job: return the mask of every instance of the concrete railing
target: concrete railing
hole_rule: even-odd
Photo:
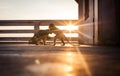
[[[40,29],[39,26],[45,26],[51,24],[49,23],[54,23],[56,25],[65,25],[64,22],[69,23],[69,20],[44,20],[38,21],[30,20],[32,21],[28,20],[29,21],[25,20],[27,21],[23,20],[13,20],[11,21],[0,21],[0,44],[7,43],[7,44],[12,43],[20,43],[18,44],[23,43],[21,44],[26,43],[28,43],[29,40],[34,34],[36,32]],[[77,38],[68,38],[71,39],[73,41],[77,41]],[[72,21],[75,22],[75,20]],[[51,42],[53,41],[48,41]]]

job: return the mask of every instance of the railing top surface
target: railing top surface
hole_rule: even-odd
[[[44,26],[44,25],[49,25],[50,23],[54,23],[55,25],[65,25],[70,23],[77,23],[78,22],[78,20],[0,20],[0,26],[2,26],[2,25],[11,26],[11,25],[7,25],[7,24],[15,24],[15,25],[23,24],[23,25],[20,26],[24,26],[24,24],[32,24],[33,27],[35,24],[40,23],[41,26]],[[34,25],[33,25],[34,24]],[[77,25],[77,24],[76,24]],[[31,26],[31,25],[30,25]]]

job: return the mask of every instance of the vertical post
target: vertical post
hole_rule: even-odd
[[[93,43],[94,45],[98,44],[98,0],[93,0]]]
[[[98,44],[98,0],[95,0],[95,43]]]
[[[80,19],[82,23],[84,19],[83,9],[84,11],[83,7],[84,9],[83,4],[84,6],[84,2],[85,1],[81,0],[79,2],[79,8],[78,12],[79,16],[79,21]]]
[[[38,32],[39,31],[39,27],[40,23],[36,23],[34,26],[34,34]]]
[[[84,0],[75,0],[78,4],[78,19],[81,21],[85,20],[84,19],[83,10],[83,6]]]
[[[85,11],[84,16],[85,16],[84,18],[86,21],[89,17],[89,0],[85,0],[84,4],[86,5],[84,5],[85,9],[84,7]]]
[[[82,25],[84,18],[84,13],[83,15],[84,8],[83,10],[84,6],[83,8],[84,2],[84,0],[75,0],[78,4],[78,19],[79,25],[78,26],[80,26],[81,23]],[[81,34],[79,32],[78,42],[80,44],[84,43],[83,42],[83,40],[81,40]],[[79,27],[79,31],[81,30],[81,27]]]
[[[94,2],[95,4],[94,0],[93,1],[93,6],[92,4],[93,8],[93,45],[95,45],[95,19],[94,21],[95,17],[95,9]]]

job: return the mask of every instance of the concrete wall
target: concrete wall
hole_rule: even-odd
[[[97,35],[96,39],[98,39],[97,42],[97,44],[102,45],[120,45],[120,36],[119,38],[120,32],[119,33],[120,23],[120,17],[119,13],[120,14],[119,10],[120,10],[119,4],[119,0],[98,0],[98,19],[95,20],[98,20],[98,24],[97,31],[99,32],[95,32],[96,30],[97,29],[93,30],[93,26],[94,25],[90,24],[90,28],[89,26],[83,26],[81,27],[80,25],[80,32],[82,32],[82,33],[87,35],[91,37],[93,36],[93,33],[97,33],[96,37]],[[82,25],[91,23],[94,21],[92,21],[93,19],[93,0],[90,0],[89,1],[89,18],[87,20],[83,20],[81,24],[79,25],[83,24]],[[83,19],[84,17],[84,12],[85,14],[84,9],[85,11],[84,7],[84,4],[85,0],[75,0],[78,2],[79,6],[79,19]],[[84,43],[85,40],[85,43],[90,43],[94,42],[92,40],[94,39],[90,40],[86,40],[84,36],[79,36],[82,38],[78,38],[81,40],[78,40],[83,42],[79,42],[82,43]],[[94,0],[95,2],[97,0]],[[82,40],[83,38],[83,41]]]
[[[79,6],[79,23],[80,21],[79,26],[79,44],[93,44],[93,0],[86,0],[87,1],[83,0],[75,0],[78,2]],[[86,2],[88,1],[88,5],[86,7]],[[88,7],[87,8],[87,9],[84,8]],[[87,19],[86,17],[87,14]]]
[[[116,2],[117,4],[116,0],[99,0],[98,3],[99,7],[98,5],[99,8],[98,9],[99,13],[98,11],[99,16],[98,14],[99,20],[98,18],[99,22],[98,28],[99,32],[98,30],[98,36],[99,44],[104,45],[115,45],[120,44],[118,31],[118,27],[119,23],[117,23],[117,22],[119,18],[117,18],[117,14],[115,13],[117,13],[116,9],[117,11],[116,6]]]
[[[83,22],[80,26],[80,32],[83,34],[82,39],[84,40],[84,44],[93,44],[93,0],[89,0],[89,8],[88,6],[89,10],[89,17],[85,20]],[[85,18],[85,5],[83,5],[83,14]]]

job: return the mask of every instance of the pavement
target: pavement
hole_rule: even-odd
[[[62,46],[58,45],[54,46],[50,45],[42,46],[44,45],[20,44],[0,44],[0,76],[120,76],[120,48],[115,46],[102,46],[84,45],[75,45],[77,46],[68,45]]]

